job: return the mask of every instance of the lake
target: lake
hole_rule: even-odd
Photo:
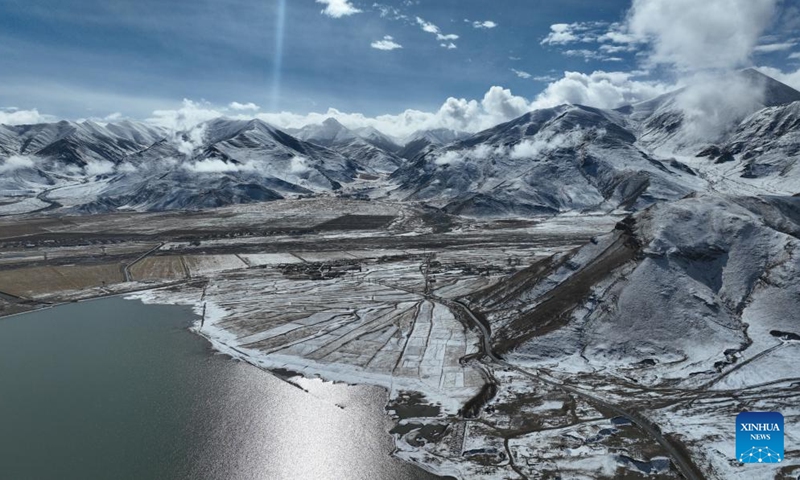
[[[146,305],[118,297],[72,304],[0,319],[0,478],[17,479],[427,479],[439,478],[390,456],[394,444],[387,430],[392,426],[384,411],[387,392],[377,387],[349,386],[314,380],[297,380],[307,392],[253,366],[214,353],[204,339],[186,330],[196,317],[188,307]]]

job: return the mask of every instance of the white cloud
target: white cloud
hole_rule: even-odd
[[[407,20],[408,18],[401,10],[397,8],[392,6],[374,3],[373,8],[379,12],[381,18],[387,18],[395,20]]]
[[[721,75],[714,73],[700,73],[689,79],[687,85],[676,98],[677,105],[684,113],[684,121],[681,128],[685,139],[699,140],[711,143],[746,116],[762,108],[765,91],[759,88],[753,88],[752,83],[737,75]]]
[[[574,32],[571,24],[560,23],[551,25],[550,29],[551,31],[541,42],[542,45],[548,44],[549,45],[562,45],[579,41],[580,37]]]
[[[627,33],[650,44],[651,48],[648,60],[650,64],[665,64],[673,66],[682,71],[708,69],[735,68],[746,64],[754,50],[762,33],[772,20],[779,0],[633,0],[633,5],[628,15],[626,26]]]
[[[234,164],[225,162],[219,159],[206,159],[201,161],[190,163],[184,163],[183,167],[188,170],[197,173],[222,173],[238,171],[239,167]]]
[[[145,119],[148,123],[167,128],[170,132],[172,141],[178,151],[185,155],[190,156],[202,145],[205,134],[205,126],[201,123],[217,118],[225,116],[225,114],[206,102],[199,103],[184,98],[181,108],[176,110],[155,110],[151,118]]]
[[[473,27],[477,29],[492,29],[497,27],[498,25],[496,22],[489,20],[481,22],[482,21],[476,21],[472,22]]]
[[[609,24],[602,22],[576,22],[571,24],[561,23],[550,25],[550,32],[540,43],[543,45],[565,45],[580,42],[592,42],[597,41],[602,29]]]
[[[0,174],[2,174],[20,169],[33,168],[35,164],[34,159],[29,156],[25,156],[14,155],[4,160],[0,160]]]
[[[9,108],[7,109],[0,109],[0,124],[11,125],[18,125],[33,124],[54,121],[56,117],[40,114],[37,109],[27,110],[21,110],[14,108]]]
[[[635,50],[635,44],[641,43],[642,39],[638,38],[627,31],[627,25],[619,23],[612,23],[607,31],[597,38],[598,42],[611,42],[611,43],[627,45],[631,50]]]
[[[426,21],[420,17],[416,17],[417,24],[421,27],[423,31],[434,34],[440,34],[440,30],[437,26],[432,23]]]
[[[454,151],[448,151],[443,154],[437,157],[433,162],[437,165],[455,165],[461,163],[465,158],[465,154]]]
[[[380,50],[389,51],[403,48],[402,45],[395,42],[392,36],[387,35],[381,40],[372,42],[371,45],[372,48]]]
[[[578,72],[565,72],[564,77],[550,84],[536,99],[533,103],[536,108],[552,107],[565,103],[579,104],[601,108],[617,108],[624,105],[650,99],[669,91],[674,87],[655,82],[638,80],[630,73],[597,71],[590,74],[586,74]]]
[[[524,79],[529,79],[533,77],[530,73],[512,68],[511,71],[518,77]]]
[[[785,51],[791,49],[798,44],[795,42],[783,42],[781,43],[777,43],[765,44],[759,45],[754,48],[754,52],[759,53],[770,53],[780,51]]]
[[[229,104],[229,108],[236,111],[256,111],[260,110],[260,106],[257,105],[251,102],[243,104],[235,101]]]
[[[509,155],[511,159],[535,159],[540,156],[543,152],[551,152],[569,146],[576,146],[582,142],[585,132],[579,129],[564,133],[558,133],[554,135],[543,137],[539,135],[532,139],[526,139],[511,148]],[[601,129],[593,129],[597,134],[601,136],[605,134],[605,130]]]
[[[115,166],[112,162],[106,161],[89,161],[84,168],[85,173],[89,176],[104,175],[112,173],[114,170]]]
[[[210,104],[206,102],[197,102],[184,98],[181,108],[174,110],[157,110],[153,112],[152,117],[146,119],[146,122],[169,129],[173,131],[185,131],[190,129],[203,122],[224,116],[223,112],[216,109]]]
[[[597,52],[592,50],[586,49],[571,49],[563,52],[565,56],[578,57],[582,57],[585,61],[594,60],[592,59],[598,60],[603,57]]]
[[[453,49],[458,47],[451,41],[459,39],[459,36],[455,34],[443,34],[439,28],[439,27],[432,23],[426,21],[420,17],[416,17],[416,22],[423,31],[436,35],[437,42],[444,42],[439,44],[444,48]]]
[[[323,14],[333,18],[339,18],[352,15],[362,11],[354,6],[349,0],[316,0],[317,3],[327,5],[321,12]]]
[[[398,114],[369,117],[359,113],[348,113],[333,109],[322,112],[303,115],[286,112],[257,114],[258,118],[281,128],[298,128],[312,124],[319,124],[331,116],[349,128],[372,127],[395,137],[402,138],[420,129],[446,128],[461,131],[476,132],[515,118],[537,108],[546,108],[568,103],[580,104],[602,108],[613,108],[650,99],[673,89],[673,87],[655,82],[639,80],[631,73],[598,71],[590,74],[566,72],[563,77],[554,81],[533,101],[513,94],[510,90],[497,86],[490,88],[482,99],[448,98],[437,111],[429,112],[417,110],[407,110]],[[554,80],[549,77],[536,77],[541,81]]]
[[[793,52],[795,53],[791,53],[788,57],[788,59],[800,59],[800,52]]]

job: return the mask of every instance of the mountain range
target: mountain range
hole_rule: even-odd
[[[334,192],[424,203],[454,214],[499,217],[558,213],[568,211],[637,211],[662,200],[674,200],[695,192],[795,194],[800,190],[800,171],[796,161],[800,151],[800,92],[753,70],[736,73],[737,87],[756,94],[719,103],[716,97],[703,97],[701,106],[716,113],[716,130],[707,133],[696,123],[702,119],[685,104],[698,95],[689,87],[644,102],[609,111],[578,105],[566,105],[530,112],[511,121],[474,134],[441,129],[418,132],[404,139],[396,139],[373,128],[349,129],[333,118],[298,129],[281,130],[259,120],[215,119],[181,132],[134,121],[104,124],[86,121],[0,127],[0,194],[6,207],[24,199],[29,207],[10,209],[15,213],[44,208],[61,208],[74,213],[106,212],[122,209],[145,211],[204,208]]]

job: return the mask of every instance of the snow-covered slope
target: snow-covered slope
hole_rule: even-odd
[[[728,198],[706,195],[695,195],[679,201],[655,205],[621,223],[613,234],[601,238],[570,254],[554,257],[517,274],[512,279],[472,296],[472,302],[490,319],[496,348],[523,362],[552,363],[587,372],[602,370],[606,374],[633,378],[650,385],[681,382],[688,384],[711,380],[721,373],[738,368],[736,364],[780,343],[780,335],[800,333],[797,313],[800,301],[800,198],[785,197],[751,198]]]
[[[86,121],[0,127],[0,197],[43,196],[39,199],[91,211],[113,208],[201,208],[210,205],[263,200],[291,195],[336,191],[347,185],[358,185],[359,192],[427,203],[451,213],[478,216],[519,216],[576,211],[638,210],[657,202],[678,199],[692,192],[787,195],[800,192],[800,170],[796,165],[800,149],[800,92],[753,70],[744,70],[721,84],[693,85],[648,101],[611,111],[570,104],[537,111],[471,136],[445,129],[420,131],[399,142],[373,128],[349,129],[333,119],[287,133],[258,120],[215,119],[181,133],[130,121],[103,125]]]
[[[217,119],[205,123],[188,132],[172,132],[142,124],[127,122],[102,126],[91,122],[75,123],[70,122],[2,128],[0,138],[4,158],[0,158],[0,190],[6,195],[40,195],[41,199],[83,212],[94,212],[125,208],[148,210],[187,208],[193,209],[282,198],[287,195],[338,190],[362,174],[374,173],[366,153],[360,154],[365,160],[363,164],[330,149],[300,140],[259,120],[245,121]]]
[[[412,164],[394,173],[391,178],[401,186],[394,194],[406,199],[424,201],[457,214],[482,215],[517,215],[555,213],[568,210],[639,208],[659,200],[676,199],[704,185],[689,169],[677,162],[660,162],[635,146],[636,136],[621,126],[625,121],[622,114],[580,106],[561,106],[532,112],[512,121],[436,150],[429,150]]]
[[[397,152],[398,156],[411,160],[416,160],[419,155],[428,150],[433,148],[442,146],[467,138],[471,134],[454,130],[441,128],[441,129],[420,130],[403,139],[402,144],[405,146]]]
[[[744,120],[727,140],[726,145],[721,148],[721,152],[728,152],[737,166],[740,177],[754,184],[761,184],[766,193],[776,190],[792,193],[800,193],[800,115],[800,100],[788,105],[772,107],[761,110]]]
[[[637,135],[639,143],[651,150],[678,153],[696,153],[705,145],[722,141],[733,132],[743,119],[764,108],[787,105],[800,100],[800,92],[754,69],[746,69],[726,78],[710,78],[648,101],[616,110],[628,116],[631,130]]]
[[[332,149],[349,158],[358,159],[359,163],[380,173],[391,173],[404,164],[404,160],[395,154],[400,148],[392,139],[373,128],[367,128],[356,130],[349,129],[333,118],[328,118],[320,125],[309,125],[300,129],[290,130],[288,131],[301,140]]]

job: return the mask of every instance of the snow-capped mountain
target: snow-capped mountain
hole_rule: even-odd
[[[700,83],[691,85],[648,101],[617,109],[621,113],[626,114],[630,122],[628,126],[637,136],[640,143],[649,149],[683,153],[695,153],[699,146],[719,142],[731,133],[742,120],[763,108],[787,105],[800,100],[800,92],[754,69],[745,69],[728,78],[714,79],[719,85],[712,83]]]
[[[406,145],[412,142],[420,140],[424,140],[433,145],[445,145],[465,138],[470,136],[469,133],[443,128],[436,129],[420,130],[403,139],[403,144]]]
[[[561,106],[537,111],[436,150],[430,150],[411,165],[394,173],[391,178],[402,186],[393,194],[409,200],[424,201],[453,213],[476,215],[508,215],[545,214],[568,210],[632,208],[645,206],[657,200],[675,199],[702,187],[702,183],[690,169],[676,161],[660,162],[635,146],[636,136],[619,125],[625,122],[620,114],[581,106]]]
[[[705,136],[697,116],[686,105],[686,95],[698,96],[691,86],[652,100],[611,111],[570,104],[536,111],[466,138],[452,130],[422,130],[404,140],[405,147],[373,128],[350,130],[334,119],[288,133],[258,120],[215,119],[181,132],[129,121],[103,125],[87,121],[0,127],[0,192],[3,197],[38,197],[39,201],[87,212],[131,207],[140,210],[205,207],[274,199],[294,195],[335,191],[367,180],[377,196],[389,193],[392,199],[423,202],[451,213],[481,216],[513,216],[578,211],[639,210],[659,201],[675,200],[693,192],[713,191],[742,194],[794,194],[800,190],[800,171],[796,165],[800,149],[800,92],[750,69],[736,74],[731,83],[753,93],[740,101],[729,99],[716,112],[716,130]],[[698,97],[701,105],[715,105],[718,96]]]
[[[420,130],[403,139],[403,148],[398,151],[398,155],[409,160],[415,160],[417,156],[433,147],[443,146],[468,137],[469,133],[448,129],[440,129]]]
[[[694,191],[708,191],[785,194],[800,191],[800,170],[796,167],[800,146],[800,113],[799,92],[754,70],[745,70],[734,75],[730,84],[752,92],[737,105],[737,99],[727,101],[728,105],[716,109],[712,124],[701,124],[687,104],[686,96],[696,96],[698,92],[689,87],[628,107],[607,111],[576,105],[540,110],[443,147],[423,146],[410,165],[395,172],[391,178],[400,185],[394,194],[404,199],[423,201],[451,212],[474,215],[521,215],[576,210],[640,209],[658,201],[676,199]],[[703,105],[717,99],[712,96],[690,99]]]
[[[775,190],[793,193],[800,193],[800,131],[800,100],[788,105],[771,107],[759,111],[744,120],[726,140],[725,144],[719,148],[719,155],[715,158],[721,163],[727,159],[733,162],[734,169],[733,174],[761,185],[767,194]]]
[[[404,164],[404,160],[393,153],[401,148],[391,138],[375,129],[369,127],[357,130],[349,129],[333,118],[328,118],[322,124],[314,125],[309,125],[300,129],[287,130],[301,140],[332,149],[350,158],[357,158],[360,163],[382,173],[391,173]]]
[[[0,138],[5,155],[0,190],[18,194],[38,194],[38,199],[84,212],[94,212],[125,208],[141,210],[193,209],[278,199],[287,195],[338,190],[362,174],[373,174],[374,170],[330,149],[300,140],[259,120],[246,121],[218,119],[201,124],[189,132],[172,132],[142,124],[126,122],[104,126],[89,122],[79,124],[70,122],[3,128]]]

